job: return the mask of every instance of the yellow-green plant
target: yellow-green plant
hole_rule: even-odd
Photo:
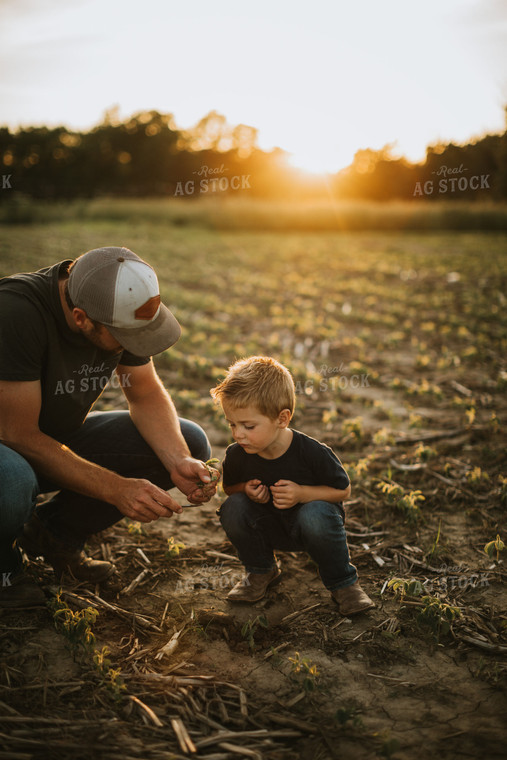
[[[404,579],[395,577],[388,582],[388,588],[391,588],[396,594],[400,596],[400,605],[406,596],[414,597],[419,596],[424,592],[424,588],[421,582],[416,579]]]
[[[68,640],[73,652],[76,653],[80,647],[86,651],[92,651],[95,643],[95,638],[90,626],[95,622],[98,616],[98,611],[91,607],[80,610],[76,612],[69,608],[67,604],[61,598],[61,588],[48,605],[52,611],[55,625],[65,636]]]
[[[425,558],[430,560],[434,557],[438,557],[440,550],[439,544],[441,532],[441,521],[440,519],[437,533],[435,539],[431,548],[429,552],[425,556]]]
[[[344,434],[348,434],[354,439],[360,441],[363,435],[362,418],[357,416],[356,418],[350,419],[344,421],[342,426],[342,430]]]
[[[326,426],[330,430],[332,426],[338,417],[338,413],[335,407],[331,409],[325,409],[322,414],[322,424]]]
[[[500,500],[503,505],[507,505],[507,478],[499,474],[498,478],[500,485]]]
[[[98,672],[101,677],[103,685],[112,692],[115,699],[119,699],[122,692],[127,688],[120,677],[120,669],[115,669],[111,667],[111,661],[107,658],[111,651],[106,645],[100,650],[95,649],[93,656],[93,661]]]
[[[387,497],[388,501],[391,503],[396,504],[399,499],[403,494],[404,490],[402,486],[396,483],[388,483],[383,481],[377,484],[377,488],[381,490]]]
[[[421,625],[426,625],[431,628],[438,643],[441,635],[447,635],[451,628],[453,621],[457,619],[461,614],[460,609],[432,596],[423,596],[421,600],[424,606],[417,616],[417,622]]]
[[[250,650],[253,651],[255,644],[255,635],[256,631],[259,626],[266,629],[268,628],[268,621],[264,615],[261,615],[252,620],[247,620],[242,627],[241,631],[241,635],[247,640]]]
[[[414,491],[410,491],[403,496],[397,503],[397,507],[404,511],[410,522],[411,521],[415,521],[419,518],[420,514],[419,502],[426,500],[424,496],[420,490],[416,490]]]
[[[420,354],[416,357],[415,364],[416,368],[420,369],[427,368],[431,362],[431,356],[428,354]]]
[[[125,519],[127,526],[128,533],[131,535],[146,535],[145,531],[140,521],[133,521],[126,517]]]
[[[437,399],[443,399],[443,394],[442,390],[438,385],[430,383],[426,378],[422,378],[419,384],[413,383],[406,387],[406,391],[409,395],[413,395],[433,397]]]
[[[428,461],[436,456],[437,456],[437,452],[434,448],[427,446],[426,447],[421,441],[415,449],[415,455],[420,461],[424,462]]]
[[[416,413],[410,413],[409,416],[409,427],[414,428],[418,428],[422,427],[423,423],[423,419],[422,416]]]
[[[478,484],[485,481],[489,481],[489,477],[488,473],[484,471],[477,465],[473,470],[468,471],[465,476],[467,480],[470,484]]]
[[[307,692],[314,691],[316,687],[316,681],[319,675],[319,674],[316,664],[311,664],[308,659],[300,656],[299,652],[295,652],[294,657],[290,657],[288,658],[292,665],[291,669],[292,673],[298,675],[302,674],[303,678],[302,683],[303,689]]]
[[[166,558],[173,558],[179,556],[181,550],[187,548],[183,542],[176,542],[173,536],[167,538],[167,545],[165,554]]]
[[[395,439],[392,431],[385,427],[383,427],[375,432],[373,439],[373,443],[377,445],[389,445],[393,444]]]
[[[500,429],[500,424],[497,415],[495,411],[493,411],[488,422],[489,425],[494,433],[497,433]]]
[[[363,722],[359,715],[359,709],[353,705],[346,705],[346,706],[338,708],[335,713],[335,719],[341,728],[345,728],[350,721],[353,728],[363,728]]]
[[[465,410],[465,414],[467,422],[468,427],[469,426],[473,425],[474,422],[476,417],[476,407],[472,406]]]
[[[500,554],[505,548],[505,545],[501,538],[499,534],[497,534],[496,539],[487,543],[483,549],[487,556],[493,559],[496,552],[496,560],[498,563]]]
[[[382,481],[376,485],[387,497],[389,503],[393,504],[404,513],[410,522],[416,521],[420,515],[419,503],[426,499],[420,490],[405,492],[403,487],[397,483],[389,483]]]
[[[373,458],[371,454],[365,457],[360,459],[356,462],[351,464],[347,464],[346,468],[350,478],[353,481],[362,476],[367,472],[371,462]]]
[[[220,472],[216,469],[215,465],[219,464],[220,460],[217,458],[211,458],[206,461],[205,465],[207,469],[211,479],[211,483],[217,482],[220,477]],[[203,488],[211,484],[200,480],[197,483],[199,487]]]

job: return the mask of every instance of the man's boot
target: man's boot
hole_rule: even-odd
[[[57,538],[45,527],[35,513],[24,526],[22,534],[17,540],[20,547],[31,557],[43,556],[46,561],[53,566],[55,573],[59,578],[65,571],[77,580],[88,581],[96,583],[106,580],[115,570],[115,566],[111,562],[95,560],[88,557],[82,549],[73,549]]]

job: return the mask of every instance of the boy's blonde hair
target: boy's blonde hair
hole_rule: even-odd
[[[260,413],[272,419],[277,418],[282,409],[289,409],[292,418],[295,406],[295,388],[293,379],[288,369],[271,357],[263,356],[252,356],[236,362],[228,368],[226,378],[209,392],[214,400],[221,403],[225,401],[236,409],[254,405]]]

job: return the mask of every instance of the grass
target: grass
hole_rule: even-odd
[[[149,223],[174,227],[196,227],[220,230],[324,231],[407,230],[424,231],[441,230],[507,230],[507,204],[489,201],[476,203],[460,202],[425,202],[409,200],[382,203],[371,201],[277,201],[248,198],[221,198],[186,200],[171,197],[138,199],[102,198],[50,203],[37,201],[14,191],[0,197],[0,223],[17,225],[76,220],[86,224],[104,221],[123,223]]]
[[[373,723],[398,729],[395,719],[385,718],[385,688],[394,689],[390,709],[400,700],[400,671],[386,669],[422,655],[435,657],[459,645],[463,672],[472,672],[474,651],[457,635],[493,636],[504,646],[501,585],[507,479],[505,475],[505,440],[507,365],[507,246],[504,232],[278,231],[261,226],[256,230],[227,230],[196,223],[199,207],[185,203],[188,224],[164,218],[162,201],[91,202],[86,213],[24,225],[5,225],[0,236],[0,275],[36,269],[102,245],[126,245],[151,262],[159,274],[163,296],[181,322],[184,334],[174,348],[155,359],[180,413],[195,419],[213,434],[214,445],[227,445],[231,435],[208,393],[233,359],[252,353],[272,354],[287,364],[296,378],[297,406],[294,426],[329,443],[340,455],[352,479],[352,499],[346,510],[352,557],[368,590],[391,586],[402,604],[394,604],[394,594],[386,594],[374,622],[363,621],[365,636],[336,625],[336,613],[324,605],[286,626],[273,624],[271,607],[266,607],[267,630],[259,616],[240,620],[244,630],[222,626],[206,629],[206,647],[226,639],[232,663],[247,647],[255,667],[266,662],[264,649],[291,642],[297,687],[309,692],[318,674],[318,688],[296,706],[295,716],[315,721],[311,701],[338,708],[335,723],[371,756],[376,747],[383,756],[397,756],[397,738],[372,732]],[[469,732],[440,720],[429,725],[442,707],[442,673],[430,699],[426,669],[422,681],[415,668],[410,676],[421,689],[420,709],[434,708],[425,722],[429,731],[457,737],[465,753],[473,753]],[[140,636],[140,647],[151,641],[146,634],[106,622],[105,612],[99,620],[101,641],[112,644],[113,660],[132,676],[126,655]],[[364,660],[365,687],[382,709],[351,701],[350,691],[359,687],[345,678],[334,683],[328,672],[335,662],[355,662],[357,652],[368,659],[371,646],[372,662]],[[103,648],[96,651],[95,669],[108,691],[122,698],[123,690]],[[478,677],[502,688],[506,672],[488,651],[487,668],[477,668]],[[122,526],[131,554],[150,539],[138,522]],[[177,543],[159,539],[157,572],[170,573],[181,566],[165,556]],[[147,701],[165,713],[169,691],[156,687]],[[156,593],[143,596],[142,605],[159,604],[154,620],[160,621],[166,601]],[[182,597],[176,596],[166,620],[184,613]],[[459,429],[459,437],[424,439],[425,434]],[[492,695],[477,691],[473,703],[488,705]],[[466,589],[456,582],[480,576],[484,581]],[[100,407],[119,400],[106,389]],[[214,589],[208,587],[202,605],[214,604]],[[427,597],[424,582],[429,576],[436,595]],[[456,701],[456,711],[468,717],[468,706]],[[298,599],[301,608],[315,600],[309,594]],[[364,718],[365,728],[355,732],[359,711]],[[399,728],[400,741],[407,742],[411,731]],[[358,531],[358,523],[371,531],[365,540]],[[494,714],[503,716],[497,694]],[[125,636],[124,652],[115,646]],[[458,754],[453,744],[446,757]],[[209,715],[223,722],[219,712]]]
[[[494,400],[504,387],[507,346],[507,316],[504,306],[507,276],[506,237],[503,233],[350,233],[240,232],[208,230],[198,227],[175,227],[138,216],[120,223],[109,219],[48,221],[42,224],[2,227],[0,275],[32,270],[103,245],[125,245],[138,253],[156,267],[164,300],[173,309],[184,329],[179,343],[155,359],[183,413],[213,422],[218,428],[226,430],[208,392],[235,358],[254,353],[271,354],[287,364],[297,381],[297,424],[316,403],[324,404],[319,413],[324,432],[331,440],[349,432],[351,447],[371,441],[361,413],[345,417],[340,411],[340,398],[356,398],[364,405],[364,394],[379,386],[396,396],[399,404],[414,421],[414,406],[446,410],[455,403],[456,391],[449,386],[450,378],[466,387],[472,373],[481,372],[484,384],[463,401],[474,411],[473,425],[497,412]],[[378,420],[376,444],[390,444],[397,417],[391,414],[390,432]],[[423,368],[417,365],[422,350],[428,359]],[[455,415],[463,423],[464,411],[456,404]],[[483,404],[486,386],[493,402]]]

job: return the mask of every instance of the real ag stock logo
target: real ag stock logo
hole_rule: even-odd
[[[180,181],[176,183],[175,196],[184,196],[220,192],[235,191],[247,189],[251,189],[250,182],[250,175],[235,175],[231,177],[221,176],[228,171],[223,164],[219,167],[210,167],[205,165],[192,173],[202,178],[199,180],[189,180],[185,182]]]
[[[470,177],[462,176],[469,170],[462,164],[458,167],[453,167],[441,166],[438,170],[430,172],[440,178],[437,184],[432,180],[428,180],[424,182],[416,182],[413,196],[433,195],[436,190],[439,194],[452,193],[490,189],[489,180],[490,174],[473,175]]]

